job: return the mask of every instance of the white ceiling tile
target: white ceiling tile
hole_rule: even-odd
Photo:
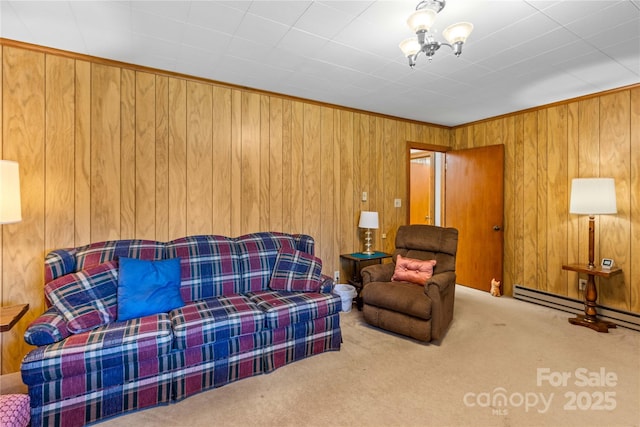
[[[286,0],[284,1],[257,1],[253,2],[248,10],[249,13],[289,26],[293,26],[305,11],[312,3],[312,1],[296,1]]]
[[[213,30],[230,34],[234,34],[237,28],[241,22],[246,12],[237,8],[230,7],[226,5],[228,2],[192,1],[190,11],[188,18],[188,23],[201,26]]]
[[[345,13],[336,9],[332,8],[320,3],[313,3],[296,22],[295,28],[326,38],[331,39],[345,27],[346,27],[353,18]]]
[[[164,16],[148,13],[139,9],[132,9],[131,21],[132,23],[131,31],[137,33],[162,40],[172,40],[181,41],[184,30],[184,25],[177,21],[164,17]]]
[[[195,25],[185,25],[182,38],[182,42],[184,45],[193,47],[210,52],[218,54],[224,54],[231,41],[232,36],[229,34],[213,30],[203,27]]]
[[[290,51],[296,53],[304,53],[305,56],[322,48],[329,40],[307,32],[292,28],[285,35],[280,41],[277,46],[279,48],[286,51]]]
[[[278,43],[288,31],[290,27],[258,16],[256,15],[246,14],[233,35],[247,39],[254,40],[262,44],[277,45]]]
[[[178,1],[156,0],[151,0],[137,1],[135,0],[130,2],[131,8],[134,9],[139,10],[145,13],[148,13],[183,22],[187,21],[192,2],[190,1]]]

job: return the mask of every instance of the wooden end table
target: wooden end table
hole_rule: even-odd
[[[597,316],[597,289],[595,283],[595,276],[606,278],[622,273],[622,269],[615,267],[608,269],[603,269],[598,266],[591,268],[586,264],[571,264],[562,266],[563,270],[573,271],[578,273],[587,274],[588,278],[585,290],[585,304],[584,315],[579,315],[575,318],[567,319],[572,324],[587,327],[599,332],[608,332],[608,328],[616,328],[615,324],[611,322],[599,319]]]
[[[392,257],[392,254],[381,252],[375,252],[372,254],[357,253],[345,254],[341,254],[340,258],[349,261],[352,267],[352,275],[348,282],[350,284],[354,286],[357,290],[356,303],[358,310],[362,310],[362,300],[361,296],[362,284],[361,270],[368,265],[375,264],[381,264],[384,259]]]
[[[10,330],[24,315],[28,310],[30,304],[22,304],[18,305],[4,307],[0,307],[0,332],[5,332]]]

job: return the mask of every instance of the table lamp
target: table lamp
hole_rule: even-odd
[[[365,237],[365,250],[362,254],[371,255],[375,253],[371,249],[372,244],[371,243],[371,229],[378,229],[379,225],[378,216],[378,212],[366,211],[361,211],[359,223],[359,228],[366,228]]]
[[[21,222],[21,212],[20,193],[19,172],[18,163],[13,161],[5,160],[0,160],[0,224],[7,224]]]
[[[589,268],[594,268],[594,253],[595,215],[606,214],[617,214],[615,186],[614,178],[576,178],[572,180],[569,213],[589,215],[589,257],[588,264]]]

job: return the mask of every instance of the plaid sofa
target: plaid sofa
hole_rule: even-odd
[[[334,282],[323,274],[319,292],[301,292],[273,290],[269,287],[279,250],[286,248],[314,254],[314,240],[309,236],[269,232],[251,234],[235,238],[213,235],[184,237],[167,243],[144,240],[124,240],[95,243],[86,246],[49,252],[45,261],[45,281],[49,283],[59,278],[104,266],[108,269],[121,257],[155,260],[180,258],[181,273],[180,292],[185,305],[172,311],[123,321],[113,321],[86,332],[72,333],[62,312],[52,306],[28,327],[24,340],[38,346],[24,357],[21,368],[22,377],[29,390],[31,405],[31,425],[80,426],[131,411],[178,401],[196,393],[240,379],[272,371],[288,363],[327,351],[340,349],[341,337],[339,314],[341,303],[339,296],[332,293]]]

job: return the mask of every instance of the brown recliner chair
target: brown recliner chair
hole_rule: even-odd
[[[393,257],[393,263],[373,265],[363,268],[361,272],[363,287],[362,294],[364,319],[371,325],[426,342],[443,339],[453,317],[456,278],[455,267],[458,236],[458,231],[454,228],[446,228],[427,225],[408,225],[399,227],[396,239],[396,247]],[[398,281],[391,282],[398,255],[419,260],[436,260],[433,275],[423,286],[413,283]]]

